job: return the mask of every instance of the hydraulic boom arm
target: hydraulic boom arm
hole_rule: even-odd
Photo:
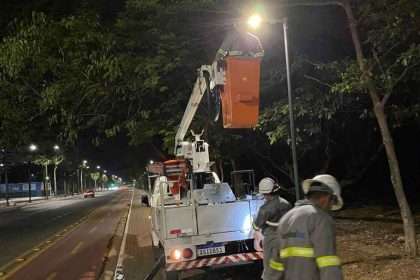
[[[193,90],[191,95],[187,106],[176,134],[175,141],[175,145],[174,152],[176,156],[180,144],[183,140],[189,128],[193,118],[194,117],[204,95],[206,91],[211,85],[206,84],[213,78],[212,71],[212,66],[208,65],[204,65],[200,67],[197,79],[194,85]],[[209,80],[206,82],[206,75],[208,75]]]

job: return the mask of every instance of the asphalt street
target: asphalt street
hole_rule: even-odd
[[[97,279],[102,272],[104,263],[115,231],[118,225],[123,222],[128,210],[132,192],[125,189],[117,191],[98,193],[95,198],[85,198],[77,197],[55,200],[8,209],[6,208],[0,209],[0,279],[29,279],[34,280],[43,279]]]

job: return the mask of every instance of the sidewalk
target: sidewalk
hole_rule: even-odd
[[[74,194],[73,196],[71,195],[65,195],[67,196],[62,195],[54,196],[48,196],[48,200],[43,196],[31,197],[31,204],[35,202],[38,203],[46,202],[52,200],[64,199],[68,199],[80,196],[80,194]],[[21,197],[17,198],[10,198],[9,201],[9,207],[22,207],[28,204],[29,204],[29,197]],[[1,199],[0,202],[0,208],[7,207],[7,203],[6,199]]]
[[[124,280],[136,280],[143,279],[151,272],[154,265],[159,257],[159,252],[152,247],[151,232],[151,226],[149,218],[150,214],[150,208],[141,205],[141,195],[143,191],[136,189],[135,190],[127,231],[127,234],[125,248],[120,248],[123,237],[124,228],[122,227],[117,233],[111,248],[111,253],[108,257],[108,260],[102,280],[108,280],[113,279],[113,275],[118,259],[118,253],[120,250],[124,250],[122,271],[124,276]],[[165,278],[161,272],[156,275],[155,280],[160,280]]]

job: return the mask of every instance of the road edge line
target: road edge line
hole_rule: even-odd
[[[115,269],[113,279],[117,280],[118,279],[124,279],[123,269],[123,265],[125,250],[126,242],[128,231],[131,214],[133,203],[135,191],[135,189],[133,188],[129,211],[127,217],[127,219],[125,225],[124,233],[122,241],[120,248],[118,257],[117,261],[117,265]],[[117,277],[121,274],[123,278]]]

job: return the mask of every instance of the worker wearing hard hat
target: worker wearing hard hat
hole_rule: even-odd
[[[254,243],[257,250],[261,250],[260,243],[262,239],[263,241],[264,268],[268,267],[270,259],[275,255],[278,248],[276,241],[277,237],[276,232],[279,220],[291,207],[288,201],[279,196],[280,187],[273,179],[266,177],[259,182],[259,193],[264,195],[265,203],[260,208],[256,218],[253,224],[253,227],[255,231],[254,238]]]
[[[302,186],[307,199],[297,202],[294,208],[284,215],[280,221],[277,234],[279,239],[277,253],[275,257],[270,260],[269,267],[264,276],[264,280],[272,280],[276,279],[289,280],[343,280],[340,260],[336,251],[336,243],[335,228],[333,219],[328,212],[330,210],[339,210],[343,205],[343,201],[341,197],[340,185],[334,177],[330,175],[324,174],[304,181]]]
[[[233,29],[229,30],[220,47],[217,52],[215,60],[217,61],[226,56],[240,56],[259,57],[263,57],[264,53],[261,42],[258,37],[248,31],[244,24],[235,24]]]

